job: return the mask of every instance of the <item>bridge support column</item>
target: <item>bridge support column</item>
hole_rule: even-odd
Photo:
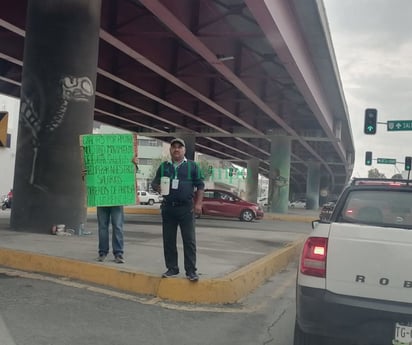
[[[288,209],[289,191],[289,187],[291,152],[291,138],[285,135],[275,135],[271,137],[271,153],[270,160],[269,183],[269,196],[268,194],[269,211],[279,213],[287,213]]]
[[[257,202],[258,190],[258,181],[259,165],[259,161],[256,157],[252,159],[248,160],[247,165],[246,191],[246,200],[252,202]]]
[[[86,219],[85,190],[81,176],[81,159],[78,135],[92,133],[97,67],[101,0],[29,0],[28,3],[19,124],[14,181],[14,197],[11,215],[11,228],[40,232],[49,232],[53,224],[64,224],[69,228],[77,229]]]
[[[309,162],[308,167],[307,179],[306,196],[306,209],[313,210],[317,210],[319,207],[320,180],[320,163],[316,162]]]

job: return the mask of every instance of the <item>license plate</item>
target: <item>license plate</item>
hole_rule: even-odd
[[[412,324],[408,324],[408,325],[401,323],[396,323],[395,326],[395,333],[394,340],[393,344],[397,344],[401,345],[405,344],[406,345],[412,344]]]

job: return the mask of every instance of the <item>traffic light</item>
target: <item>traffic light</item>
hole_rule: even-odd
[[[365,165],[369,165],[368,166],[372,165],[372,152],[370,151],[366,151],[365,154]]]
[[[412,157],[410,156],[406,156],[405,159],[405,169],[406,171],[410,171],[411,169],[411,163]]]
[[[365,135],[366,134],[375,134],[377,129],[377,109],[369,108],[365,110],[364,130]]]

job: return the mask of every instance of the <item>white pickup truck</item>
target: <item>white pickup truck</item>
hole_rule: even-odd
[[[138,191],[137,194],[139,203],[143,205],[152,205],[155,203],[160,203],[163,201],[163,197],[159,194],[153,193],[146,191]]]
[[[328,221],[316,221],[312,223],[313,230],[307,239],[301,254],[297,278],[296,295],[296,305],[297,309],[294,339],[294,345],[309,345],[334,344],[338,340],[340,344],[408,345],[412,343],[412,181],[385,179],[354,179],[341,195]]]

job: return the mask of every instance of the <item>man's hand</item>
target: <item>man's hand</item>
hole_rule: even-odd
[[[195,203],[194,206],[194,213],[197,215],[201,215],[202,211],[202,208],[201,203]]]
[[[202,203],[203,199],[204,191],[203,189],[199,190],[200,189],[196,190],[194,198],[194,211],[196,215],[201,215],[202,211]]]

